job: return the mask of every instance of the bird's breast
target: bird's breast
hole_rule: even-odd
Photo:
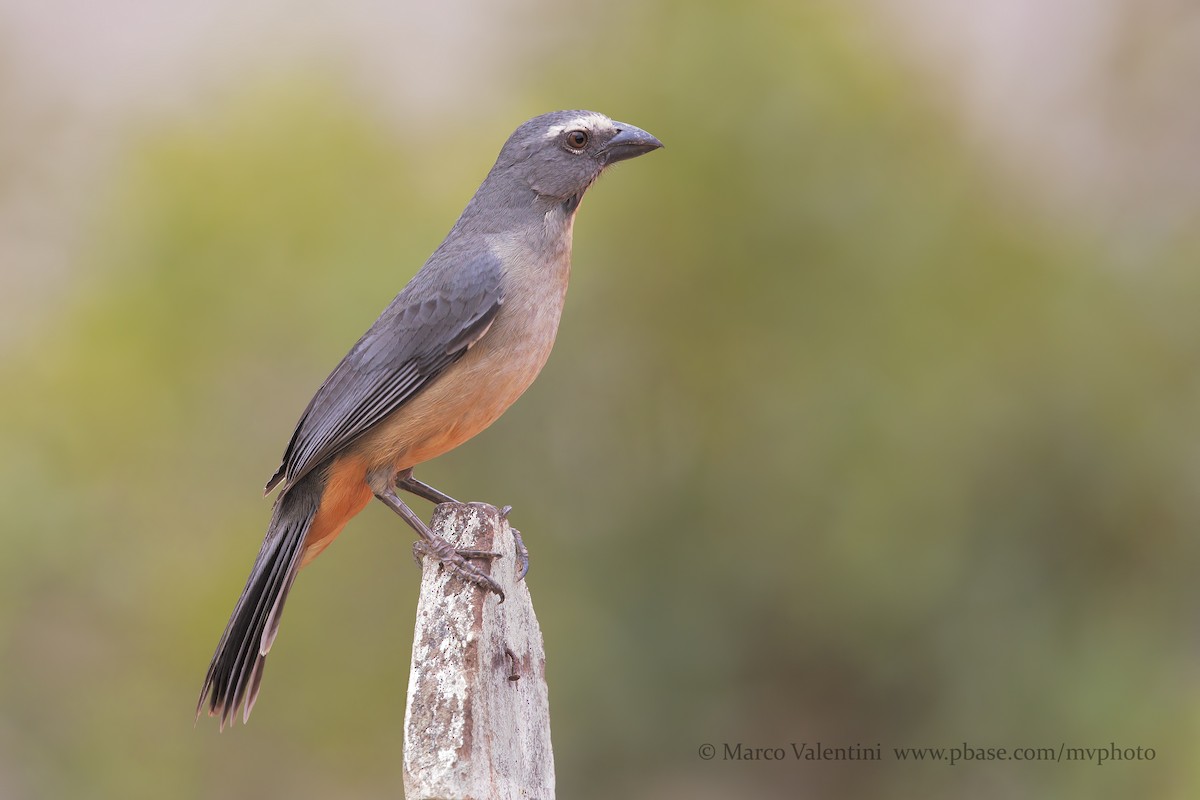
[[[565,298],[570,267],[569,250],[544,251],[539,255],[529,248],[502,242],[494,248],[505,263],[502,305],[488,331],[451,367],[380,424],[361,444],[369,462],[375,465],[394,463],[397,469],[409,468],[449,451],[490,426],[533,382],[546,362],[553,347]]]

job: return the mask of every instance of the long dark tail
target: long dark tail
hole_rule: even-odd
[[[266,656],[276,635],[283,605],[300,566],[307,534],[320,505],[322,482],[318,476],[313,475],[288,489],[276,502],[270,526],[251,573],[217,647],[207,672],[197,705],[197,718],[207,704],[209,716],[220,716],[220,729],[236,720],[239,707],[243,707],[242,722],[247,721],[257,697]]]

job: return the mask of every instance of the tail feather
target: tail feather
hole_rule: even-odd
[[[247,721],[258,694],[266,655],[277,633],[282,606],[299,569],[308,531],[319,507],[321,494],[315,477],[290,488],[276,503],[270,527],[250,575],[217,647],[206,674],[197,705],[197,718],[207,705],[209,716],[219,716],[221,729],[236,719],[241,707],[243,723]]]
[[[265,657],[270,650],[277,635],[282,610],[293,582],[292,577],[284,582],[281,590],[275,598],[265,619],[264,630],[260,642],[260,654]],[[292,557],[296,560],[296,565],[291,567],[291,575],[294,576],[303,560],[302,550]]]

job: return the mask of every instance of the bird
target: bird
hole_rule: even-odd
[[[538,115],[518,126],[501,148],[495,163],[441,244],[325,379],[301,415],[265,495],[279,488],[262,546],[206,672],[195,714],[220,717],[220,731],[240,717],[247,723],[259,693],[265,660],[278,633],[282,609],[298,572],[328,546],[350,520],[375,498],[395,512],[420,535],[414,549],[431,555],[459,577],[503,598],[499,585],[469,560],[489,554],[459,550],[433,532],[398,495],[398,489],[435,503],[454,502],[452,497],[413,477],[414,468],[461,445],[493,423],[529,387],[546,362],[555,339],[569,279],[574,219],[584,194],[607,167],[664,147],[648,132],[593,111],[571,110]]]

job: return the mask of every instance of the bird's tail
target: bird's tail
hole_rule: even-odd
[[[277,633],[281,611],[290,588],[301,565],[306,538],[321,501],[321,478],[311,475],[280,495],[275,505],[269,529],[250,575],[217,647],[207,672],[197,705],[197,718],[207,705],[209,716],[219,716],[221,729],[235,720],[241,707],[243,724],[247,721],[258,694],[265,658]]]

